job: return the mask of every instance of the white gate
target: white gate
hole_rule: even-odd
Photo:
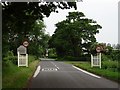
[[[28,54],[26,53],[27,51],[26,47],[25,47],[21,45],[17,50],[18,58],[18,68],[20,66],[24,66],[28,67]]]
[[[97,55],[92,55],[91,53],[91,67],[95,67],[93,66],[97,67],[100,67],[101,69],[101,53],[97,53]]]
[[[28,67],[28,54],[22,55],[19,54],[19,51],[18,54],[18,68],[20,66],[24,66]]]

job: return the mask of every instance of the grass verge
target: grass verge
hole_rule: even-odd
[[[33,74],[34,70],[35,71],[37,64],[38,66],[39,60],[35,60],[35,57],[33,56],[29,56],[29,67],[17,67],[17,65],[14,65],[14,64],[10,62],[9,65],[10,66],[4,67],[3,68],[3,72],[2,87],[3,89],[12,88],[25,88],[27,85],[28,81]]]
[[[80,68],[90,72],[98,75],[109,79],[112,80],[117,81],[115,82],[120,82],[120,72],[116,71],[113,71],[109,69],[105,69],[101,68],[101,69],[97,67],[92,68],[90,65],[90,62],[84,62],[76,61],[78,62],[70,61],[66,61],[66,63],[68,63]]]

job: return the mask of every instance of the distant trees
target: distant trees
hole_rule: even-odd
[[[106,46],[107,50],[105,54],[110,60],[116,61],[120,61],[119,57],[120,59],[120,51],[119,44],[114,45],[116,44],[112,45],[114,46],[110,46],[108,45]]]
[[[91,19],[86,18],[84,14],[81,12],[69,12],[69,14],[70,15],[66,16],[66,20],[64,20],[62,21],[57,23],[56,26],[57,27],[52,37],[49,41],[49,47],[53,48],[57,48],[56,49],[58,56],[62,57],[66,56],[70,56],[79,57],[79,56],[84,54],[86,52],[90,53],[90,47],[94,42],[95,44],[96,40],[95,36],[98,32],[99,34],[99,29],[103,28],[98,24],[97,23],[97,22]]]

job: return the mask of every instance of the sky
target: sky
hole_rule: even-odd
[[[48,18],[44,18],[44,20],[46,27],[46,33],[48,33],[52,36],[53,32],[54,34],[55,28],[56,30],[55,24],[66,19],[66,17],[68,14],[68,12],[77,11],[83,12],[87,18],[92,19],[96,21],[97,21],[98,24],[102,26],[102,29],[98,30],[100,31],[99,34],[96,35],[97,42],[101,43],[105,43],[116,44],[118,43],[118,3],[120,0],[83,0],[83,2],[77,2],[77,10],[71,9],[63,10],[59,9],[59,13],[56,13],[52,12],[50,16]]]

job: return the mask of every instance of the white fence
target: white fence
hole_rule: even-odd
[[[20,66],[24,66],[28,67],[28,59],[27,48],[22,45],[21,45],[17,48],[18,60],[18,68]]]
[[[23,55],[19,54],[19,51],[18,54],[18,68],[20,66],[24,66],[28,67],[28,54]]]
[[[93,56],[91,53],[91,67],[95,67],[93,66],[97,67],[100,67],[101,69],[101,53],[96,53],[98,54]]]

